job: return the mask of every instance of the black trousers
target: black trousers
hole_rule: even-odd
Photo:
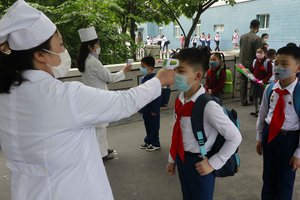
[[[160,112],[159,114],[158,112],[156,116],[152,116],[150,112],[145,112],[147,113],[143,113],[144,125],[145,125],[146,133],[146,137],[144,138],[144,142],[147,144],[151,144],[151,145],[159,147],[160,145],[159,135],[160,123]]]
[[[220,41],[215,41],[216,45],[215,51],[220,51],[220,48],[219,47]]]
[[[258,85],[260,84],[252,83],[253,85],[253,97],[255,109],[255,112],[258,112],[259,110],[259,105],[261,104],[264,90],[264,86]]]
[[[185,152],[185,158],[184,162],[181,161],[177,155],[176,162],[176,163],[180,180],[183,198],[183,200],[213,200],[213,196],[215,183],[215,176],[213,173],[207,174],[209,175],[202,176],[196,171],[195,166],[196,163],[202,160],[202,158],[199,158],[197,154],[189,153],[190,152]]]
[[[293,133],[289,134],[279,133],[269,144],[267,143],[268,133],[268,125],[266,125],[263,135],[263,142],[262,140],[263,148],[263,185],[262,192],[261,196],[262,200],[292,200],[293,191],[295,179],[296,172],[291,169],[290,160],[298,146],[299,142],[299,133]]]

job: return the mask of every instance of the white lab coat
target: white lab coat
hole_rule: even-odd
[[[62,82],[54,78],[46,72],[38,70],[29,70],[23,73],[27,81],[11,90],[11,94],[0,94],[0,137],[2,149],[7,162],[7,166],[11,172],[11,191],[13,200],[112,200],[113,196],[105,170],[99,151],[95,133],[95,124],[106,123],[127,117],[134,113],[156,98],[161,94],[161,85],[158,79],[154,78],[139,86],[126,91],[113,92],[101,90],[86,86],[78,82]]]
[[[123,70],[120,71],[115,73],[111,73],[107,68],[103,66],[99,59],[97,59],[94,55],[90,54],[89,54],[85,62],[85,70],[82,74],[82,81],[85,85],[97,88],[104,90],[108,90],[107,86],[107,82],[117,82],[122,80],[125,79],[125,75]],[[102,157],[106,156],[108,153],[108,145],[106,137],[107,134],[106,129],[107,125],[108,127],[108,122],[104,124],[98,124],[96,127],[96,132],[97,140],[99,145],[101,156]]]
[[[112,73],[105,67],[103,65],[97,58],[90,54],[89,54],[85,62],[85,70],[82,74],[82,82],[86,85],[104,90],[108,90],[106,82],[117,82],[122,80],[125,79],[125,75],[123,70],[120,71],[115,73]]]

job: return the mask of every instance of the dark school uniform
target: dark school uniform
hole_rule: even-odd
[[[159,135],[160,123],[160,114],[161,100],[161,96],[160,96],[154,100],[141,109],[140,111],[143,115],[144,123],[146,131],[146,136],[144,139],[145,144],[150,144],[157,147],[160,147]],[[144,83],[149,80],[153,78],[157,74],[153,73],[152,73],[145,75],[142,79],[141,83]],[[156,113],[155,117],[150,113]]]
[[[262,103],[260,109],[257,124],[257,140],[262,142],[263,148],[263,177],[262,200],[292,200],[293,191],[296,172],[292,168],[290,164],[290,160],[292,156],[300,158],[300,142],[299,138],[300,130],[300,121],[293,104],[293,93],[298,80],[297,79],[285,89],[290,93],[283,96],[284,102],[284,113],[285,117],[281,130],[274,139],[268,142],[269,128],[279,96],[275,91],[277,88],[282,89],[278,81],[273,87],[273,92],[270,98],[267,95],[265,90]]]

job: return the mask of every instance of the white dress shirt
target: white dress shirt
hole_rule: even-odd
[[[240,132],[237,128],[224,112],[223,108],[214,101],[209,101],[204,109],[204,114],[203,118],[204,130],[207,137],[207,140],[205,144],[206,151],[209,152],[211,149],[215,141],[218,134],[219,133],[224,137],[226,141],[218,153],[210,157],[208,161],[213,168],[217,170],[221,168],[235,151],[240,144],[242,139]],[[199,145],[194,135],[192,130],[191,119],[190,117],[181,117],[180,124],[182,131],[184,150],[189,152],[196,153],[200,153]],[[195,102],[200,95],[206,93],[204,88],[201,84],[201,88],[187,101],[184,100],[184,95],[182,92],[179,96],[179,100],[184,104],[190,101]],[[169,162],[174,164],[174,161],[169,154]]]
[[[298,81],[298,79],[297,79],[285,88],[282,88],[278,81],[275,83],[272,89],[273,90],[272,94],[270,98],[270,105],[268,105],[269,101],[267,94],[267,92],[269,85],[267,87],[264,92],[262,103],[260,107],[259,114],[257,122],[257,141],[262,141],[262,135],[265,124],[265,123],[270,124],[271,120],[272,119],[274,110],[278,100],[279,95],[274,91],[275,89],[280,88],[281,90],[285,89],[289,91],[289,94],[283,96],[285,104],[285,120],[283,124],[282,129],[288,131],[295,131],[300,129],[300,123],[299,118],[295,110],[293,98],[293,93],[296,85]],[[295,157],[300,158],[300,138],[299,141],[299,145],[297,149],[294,154]]]
[[[62,82],[53,78],[50,74],[40,70],[29,70],[23,73],[26,80],[19,86],[13,87],[10,94],[0,94],[0,136],[1,146],[11,174],[11,186],[12,200],[113,200],[113,196],[100,154],[95,132],[95,125],[115,121],[131,115],[161,95],[161,84],[158,79],[154,78],[139,86],[126,91],[118,91],[114,92],[101,90],[87,86],[78,82]]]

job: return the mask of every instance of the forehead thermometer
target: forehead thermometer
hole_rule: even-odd
[[[127,65],[131,65],[134,61],[134,59],[127,59]]]
[[[179,60],[177,59],[164,59],[163,64],[162,62],[162,67],[166,69],[174,69],[179,66]]]

